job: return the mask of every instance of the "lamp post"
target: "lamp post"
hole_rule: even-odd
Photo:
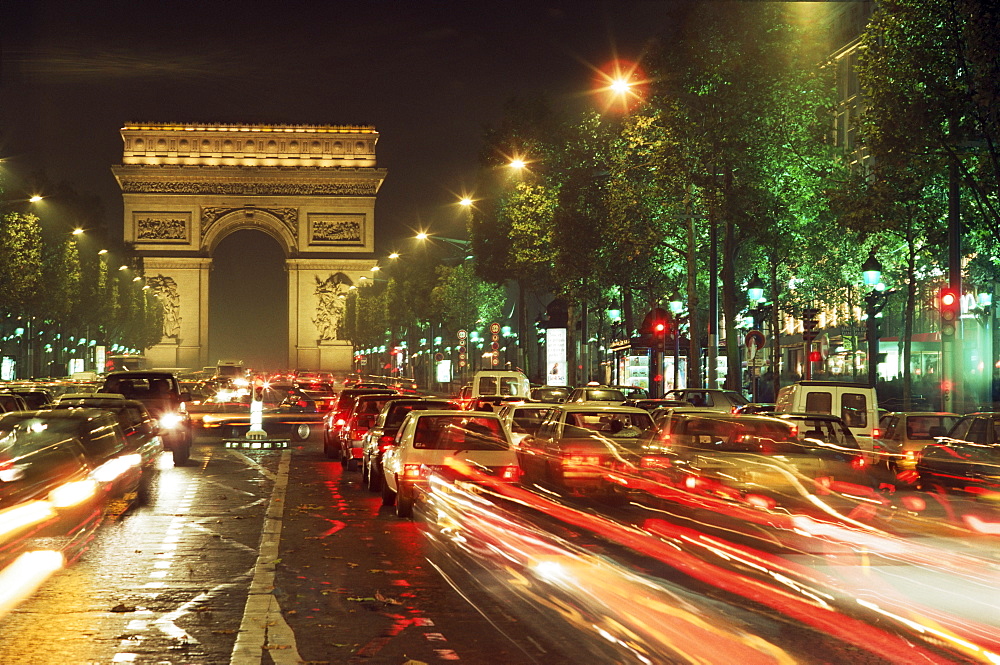
[[[759,388],[759,369],[762,365],[762,358],[758,358],[756,354],[763,351],[763,337],[759,336],[763,334],[764,321],[770,316],[773,305],[764,302],[765,285],[756,271],[747,286],[747,294],[751,307],[749,311],[753,322],[753,335],[758,335],[758,340],[761,340],[759,348],[755,346],[754,358],[748,358],[747,367],[750,376],[751,394],[751,401],[758,402]],[[748,334],[748,340],[752,338]]]
[[[871,289],[864,297],[866,312],[866,325],[868,384],[873,387],[876,385],[877,377],[878,347],[878,329],[876,317],[885,307],[890,292],[886,292],[881,280],[881,271],[882,267],[873,250],[862,266],[862,276],[865,286]]]

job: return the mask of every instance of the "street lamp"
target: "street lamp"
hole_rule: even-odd
[[[753,335],[757,337],[755,341],[763,341],[762,330],[765,320],[770,316],[773,306],[763,302],[765,289],[765,285],[756,271],[747,286],[747,293],[751,306],[749,312],[753,321]],[[754,344],[754,358],[748,357],[748,373],[750,374],[751,398],[755,403],[758,399],[759,385],[759,370],[762,359],[756,358],[756,353],[763,350],[764,343],[760,342],[760,349]],[[748,346],[753,337],[748,334]]]
[[[882,265],[877,259],[873,250],[862,266],[862,273],[863,283],[872,290],[864,297],[867,318],[866,323],[868,382],[870,386],[875,387],[877,379],[878,331],[876,316],[884,309],[890,292],[886,292],[881,280]]]

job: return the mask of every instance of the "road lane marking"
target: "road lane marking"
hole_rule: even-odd
[[[275,474],[244,454],[231,449],[228,451],[234,456],[256,470],[263,476],[274,483],[276,480]]]
[[[291,450],[283,450],[262,531],[258,558],[254,569],[244,614],[230,660],[231,665],[252,665],[262,663],[264,646],[279,647],[267,650],[271,659],[277,665],[297,665],[303,661],[298,653],[294,634],[282,615],[277,600],[273,594],[276,565],[289,473]]]

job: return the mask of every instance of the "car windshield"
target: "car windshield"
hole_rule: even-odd
[[[957,416],[941,415],[922,415],[918,416],[910,416],[906,418],[906,437],[911,440],[922,440],[931,441],[937,436],[945,436],[948,431],[953,427],[958,418]]]
[[[399,427],[402,423],[408,413],[415,410],[459,410],[459,406],[451,402],[438,402],[429,401],[425,402],[415,403],[394,404],[391,408],[392,410],[386,415],[385,427]]]
[[[652,428],[653,424],[651,416],[644,412],[629,412],[595,411],[593,412],[575,412],[568,415],[563,435],[568,438],[591,437],[595,432],[618,438],[636,438],[643,432]]]
[[[413,441],[413,448],[453,450],[505,450],[511,447],[504,433],[499,419],[486,417],[450,416],[424,416],[418,418]]]
[[[524,409],[518,409],[514,412],[512,426],[512,431],[519,433],[530,434],[534,434],[538,429],[543,421],[545,416],[548,412],[548,408],[526,408]]]

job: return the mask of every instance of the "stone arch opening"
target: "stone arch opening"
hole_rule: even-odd
[[[285,251],[273,236],[257,228],[243,228],[232,231],[221,238],[212,249],[212,267],[209,277],[209,305],[208,352],[211,363],[228,358],[243,360],[247,366],[261,370],[280,370],[289,367],[288,348],[288,275],[285,265]]]
[[[218,212],[216,217],[209,217],[203,220],[201,250],[213,255],[217,246],[229,235],[237,231],[250,229],[260,231],[274,239],[282,249],[286,258],[290,257],[295,251],[295,239],[292,233],[296,223],[296,213],[294,209],[265,210],[253,207],[244,208]]]

